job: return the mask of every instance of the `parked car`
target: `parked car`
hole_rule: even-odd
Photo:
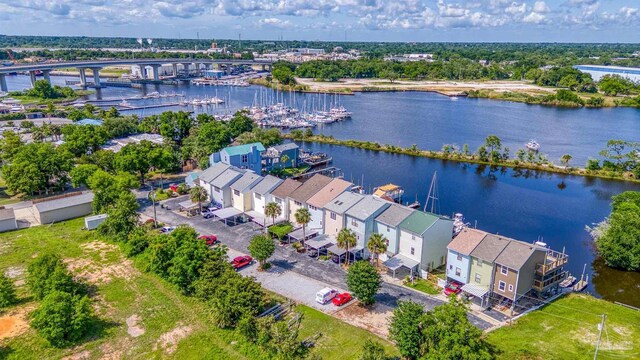
[[[203,210],[202,215],[205,219],[208,219],[213,217],[214,215],[214,210],[212,209],[205,209],[207,210]]]
[[[331,258],[332,261],[337,264],[342,264],[346,263],[346,255],[344,255],[344,254],[340,256],[333,254]]]
[[[316,302],[317,302],[323,305],[331,301],[338,293],[335,289],[328,288],[324,288],[317,292],[316,297]]]
[[[240,256],[236,257],[231,261],[231,265],[237,270],[238,270],[253,263],[253,258],[250,256],[246,255],[244,256]]]
[[[352,295],[351,297],[350,293],[344,292],[346,293],[341,293],[336,295],[332,300],[332,303],[337,306],[341,306],[346,304],[347,303],[352,300]]]
[[[453,294],[457,295],[461,292],[462,284],[458,282],[452,281],[445,286],[444,290],[444,294],[448,296]]]
[[[173,183],[169,185],[169,189],[173,191],[174,193],[178,193],[178,185],[174,183]]]
[[[171,232],[175,230],[175,226],[165,226],[160,229],[161,234],[162,233],[164,233],[166,234]]]
[[[317,257],[319,255],[317,250],[312,249],[308,251],[307,254],[310,257]]]
[[[216,244],[218,241],[217,236],[213,235],[202,235],[198,237],[198,239],[205,240],[207,245],[210,246]]]

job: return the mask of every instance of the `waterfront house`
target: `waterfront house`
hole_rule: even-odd
[[[323,231],[325,235],[333,236],[337,236],[340,230],[346,226],[345,215],[346,211],[365,198],[365,196],[354,192],[344,192],[324,206],[324,224]]]
[[[252,190],[253,196],[253,211],[259,215],[265,217],[265,205],[273,201],[273,195],[270,193],[284,181],[272,175],[266,175],[259,183],[254,186]]]
[[[197,181],[194,181],[194,185],[198,185],[203,187],[207,193],[210,200],[213,201],[213,193],[214,191],[211,182],[217,177],[225,171],[231,167],[228,164],[218,163],[213,164],[198,175]]]
[[[308,207],[306,203],[309,199],[332,181],[330,177],[318,174],[316,174],[303,183],[303,184],[290,194],[288,199],[289,205],[289,219],[293,224],[295,221],[294,213],[299,209]]]
[[[258,174],[262,174],[262,154],[266,151],[262,143],[256,142],[256,143],[227,147],[216,153],[210,155],[209,160],[210,164],[221,162],[225,164],[234,166],[240,169],[248,169],[253,171]]]
[[[544,262],[546,250],[533,244],[529,244],[515,240],[511,240],[495,261],[493,289],[493,294],[498,295],[513,301],[517,301],[521,297],[529,292],[532,288],[536,264]]]
[[[398,253],[403,256],[419,263],[419,268],[428,271],[439,267],[445,264],[447,249],[447,245],[452,241],[453,225],[453,220],[430,213],[426,213],[421,211],[414,211],[404,220],[398,226],[400,230]]]
[[[230,207],[233,204],[232,193],[230,186],[232,184],[243,175],[245,171],[230,166],[230,167],[225,170],[218,176],[209,183],[211,187],[211,202],[215,205],[224,208]]]
[[[402,222],[416,210],[397,204],[392,204],[378,216],[375,218],[374,225],[374,231],[384,236],[387,240],[387,250],[385,254],[380,255],[382,260],[386,260],[386,256],[393,256],[399,252],[399,240],[400,232],[398,227]]]
[[[487,233],[475,248],[470,252],[470,261],[469,282],[461,289],[466,293],[480,299],[482,304],[484,305],[493,287],[494,277],[494,265],[496,259],[507,246],[510,243],[508,239]]]
[[[308,225],[308,229],[313,229],[323,234],[324,224],[324,207],[330,202],[338,196],[352,187],[353,184],[342,179],[335,178],[327,185],[306,201],[311,217],[311,221]]]
[[[262,180],[262,177],[250,171],[247,171],[240,177],[230,185],[230,187],[232,194],[232,203],[233,207],[243,212],[252,210],[253,204],[253,196],[251,189]]]
[[[487,234],[486,232],[471,228],[464,228],[449,244],[447,248],[447,259],[446,274],[448,279],[464,284],[470,283],[471,260],[471,253]]]
[[[354,253],[363,249],[365,257],[368,253],[366,247],[369,236],[374,232],[374,219],[391,205],[392,203],[370,195],[365,195],[363,199],[350,208],[345,212],[346,228],[351,229],[356,234],[357,244],[353,251]]]
[[[273,201],[280,205],[282,212],[282,216],[286,221],[290,221],[291,215],[288,198],[294,191],[302,185],[302,183],[298,181],[291,179],[286,179],[278,186],[273,190],[271,194],[273,198]]]
[[[262,164],[264,171],[268,172],[275,169],[296,168],[299,164],[299,147],[294,143],[285,143],[267,148],[262,157]]]

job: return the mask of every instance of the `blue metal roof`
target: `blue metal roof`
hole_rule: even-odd
[[[252,152],[252,147],[256,147],[258,151],[265,151],[263,144],[259,142],[258,142],[248,144],[229,147],[222,149],[230,156],[247,154]]]
[[[86,118],[77,121],[76,124],[81,125],[92,125],[99,126],[103,125],[103,121],[102,120]]]

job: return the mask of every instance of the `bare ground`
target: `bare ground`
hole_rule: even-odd
[[[333,313],[335,317],[355,326],[365,329],[383,338],[387,339],[389,335],[388,328],[393,309],[390,307],[380,304],[375,304],[366,308],[357,301]]]
[[[133,338],[138,337],[144,334],[145,330],[140,324],[141,319],[139,315],[135,314],[126,319],[127,328],[128,326],[127,332],[130,336],[135,337]]]
[[[28,315],[35,307],[34,303],[29,305],[18,307],[13,309],[7,313],[0,317],[0,340],[15,337],[21,335],[29,329],[28,320]]]
[[[171,354],[177,350],[178,343],[183,339],[187,337],[193,330],[191,326],[180,325],[172,330],[161,335],[153,348],[154,352],[159,348],[164,350],[167,354]]]
[[[114,278],[122,278],[128,280],[134,277],[138,272],[134,267],[131,260],[125,258],[118,252],[120,259],[116,262],[105,266],[109,253],[114,253],[119,251],[116,245],[108,244],[98,241],[93,241],[82,246],[87,257],[68,259],[65,260],[69,269],[76,274],[76,276],[85,280],[93,284],[110,282]],[[98,255],[101,261],[96,261],[92,255]]]

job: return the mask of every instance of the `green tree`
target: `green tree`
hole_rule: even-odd
[[[93,316],[93,311],[90,300],[87,296],[79,296],[56,290],[48,294],[32,315],[31,326],[38,331],[38,333],[54,347],[64,347],[78,341],[89,331]]]
[[[630,90],[634,88],[634,84],[629,80],[625,79],[618,75],[605,75],[599,80],[598,85],[599,89],[607,95],[613,96],[617,96],[619,94],[629,94]]]
[[[184,226],[180,226],[168,236],[175,238],[175,243],[178,244],[176,249],[171,258],[167,270],[167,280],[178,286],[181,292],[185,294],[191,294],[195,291],[194,282],[200,277],[200,270],[205,262],[209,254],[209,249],[204,241],[197,239],[197,234],[193,228]]]
[[[116,154],[115,161],[115,165],[118,170],[127,172],[138,175],[141,184],[145,184],[145,177],[152,167],[151,159],[149,154],[158,146],[148,141],[144,140],[139,143],[132,143],[125,146]]]
[[[224,282],[219,282],[209,298],[208,303],[211,308],[212,319],[217,326],[221,328],[234,327],[243,316],[256,316],[261,311],[264,301],[264,293],[260,284],[255,281],[252,277],[244,277],[234,272],[228,271]]]
[[[135,176],[125,172],[114,175],[108,173],[102,170],[97,170],[87,180],[88,187],[94,192],[93,209],[95,213],[102,213],[107,211],[109,207],[111,207],[122,193],[131,189],[139,187],[139,184]]]
[[[8,130],[3,132],[0,138],[0,159],[4,162],[10,162],[13,158],[18,152],[24,144],[19,135],[12,131]]]
[[[265,207],[265,215],[268,217],[272,218],[272,225],[275,225],[275,219],[282,214],[282,209],[280,205],[278,203],[274,202],[269,202]]]
[[[229,121],[228,126],[232,137],[236,137],[243,133],[247,132],[251,132],[256,126],[252,119],[248,117],[246,113],[242,111],[239,111],[234,114],[233,118]]]
[[[0,274],[0,310],[8,307],[12,305],[17,303],[17,298],[13,281],[4,274]]]
[[[599,231],[600,235],[596,237],[595,241],[596,247],[600,255],[608,266],[629,271],[640,271],[640,192],[635,192],[627,191],[612,198],[612,211],[607,220],[599,226]]]
[[[440,359],[444,360],[449,359],[489,360],[494,358],[490,351],[488,344],[482,338],[482,331],[473,325],[468,319],[465,305],[453,297],[450,301],[436,307],[425,315],[422,327],[425,340],[423,348],[424,352],[423,356],[428,359]]]
[[[346,250],[346,260],[347,266],[349,263],[349,249],[355,247],[357,243],[356,233],[352,230],[347,228],[342,228],[339,232],[336,239],[337,244],[336,245],[340,248]]]
[[[280,360],[292,360],[304,358],[306,350],[299,338],[299,334],[301,323],[303,319],[302,314],[299,314],[289,321],[277,321],[272,323],[269,331],[270,340],[268,343],[268,348],[271,349],[275,359]]]
[[[79,164],[72,169],[69,174],[71,178],[72,184],[75,187],[79,187],[84,185],[87,186],[88,184],[88,180],[94,173],[101,169],[97,165],[93,164]]]
[[[41,193],[63,188],[68,180],[68,173],[71,169],[73,165],[72,156],[67,152],[48,143],[31,143],[21,147],[13,157],[10,163],[6,164],[2,167],[2,174],[7,184],[7,188],[12,192],[30,194]]]
[[[425,343],[425,336],[422,331],[425,313],[423,305],[410,301],[399,301],[397,306],[393,311],[389,328],[389,338],[396,343],[398,349],[403,358],[408,359],[418,359],[422,354],[421,349]]]
[[[27,277],[26,282],[31,292],[37,300],[43,299],[46,295],[55,290],[64,291],[70,293],[78,292],[78,288],[71,275],[66,268],[61,258],[57,255],[48,253],[39,256],[27,267]]]
[[[266,260],[272,256],[275,250],[275,244],[273,240],[268,236],[263,234],[259,234],[253,236],[248,246],[248,249],[252,257],[259,261],[260,269],[263,269],[265,264]]]
[[[346,277],[348,288],[364,305],[372,305],[375,301],[375,296],[382,284],[382,279],[377,269],[367,261],[357,261],[349,267]]]
[[[369,238],[367,245],[367,249],[374,254],[376,261],[376,267],[379,268],[379,255],[387,251],[387,244],[388,240],[382,235],[378,233],[373,233]]]
[[[563,166],[567,167],[569,163],[572,158],[572,156],[568,154],[566,154],[562,156],[560,160]]]
[[[387,360],[388,357],[383,346],[378,342],[374,341],[370,339],[366,339],[362,347],[362,350],[357,360]]]
[[[130,233],[136,228],[139,216],[137,211],[138,209],[138,203],[134,194],[129,191],[123,191],[120,194],[114,204],[107,208],[107,218],[99,227],[99,231],[117,241],[121,241],[126,242]]]
[[[204,187],[197,185],[196,185],[189,190],[189,196],[190,200],[194,203],[197,203],[199,207],[199,211],[202,212],[202,203],[207,201],[208,199],[208,194]]]
[[[101,146],[105,145],[108,139],[108,133],[102,126],[90,125],[79,125],[71,124],[62,127],[62,133],[65,141],[62,147],[77,157],[95,152],[99,150]]]
[[[295,221],[302,226],[303,234],[302,245],[306,240],[306,227],[311,221],[311,214],[308,209],[304,208],[299,208],[294,214]]]

